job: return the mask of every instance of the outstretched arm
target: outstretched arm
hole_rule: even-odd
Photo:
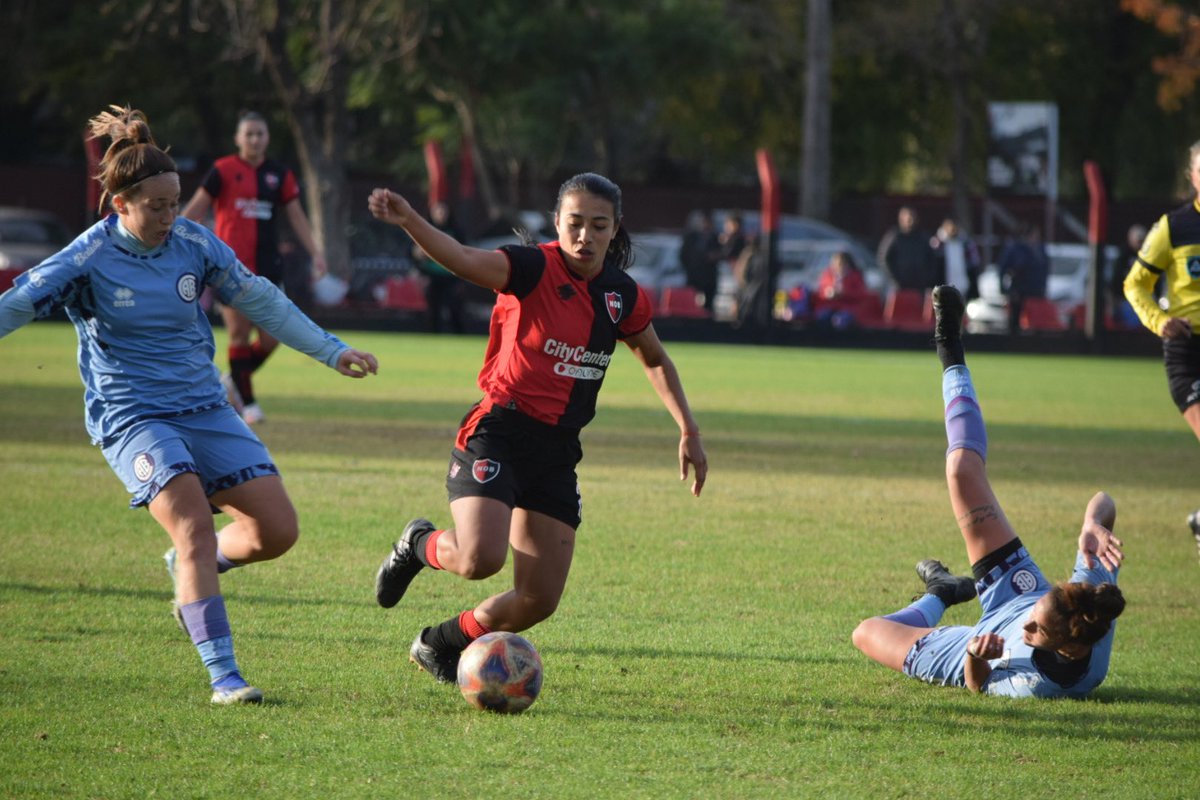
[[[647,376],[663,403],[681,430],[679,447],[680,479],[684,480],[688,477],[689,467],[694,468],[694,479],[691,489],[693,496],[699,496],[706,480],[707,472],[707,459],[700,438],[699,427],[691,412],[677,371],[653,328],[651,324],[643,331],[625,340],[627,344],[642,363]]]
[[[1085,512],[1078,544],[1079,551],[1087,567],[1092,569],[1098,560],[1109,571],[1115,573],[1125,557],[1121,549],[1123,542],[1112,534],[1112,529],[1115,524],[1116,512],[1115,501],[1106,493],[1102,491],[1096,493],[1090,501]]]
[[[368,206],[374,218],[402,227],[429,257],[459,277],[486,288],[498,291],[507,286],[510,268],[507,257],[497,250],[484,250],[463,245],[451,236],[440,230],[414,211],[408,201],[397,193],[378,187],[369,195]]]

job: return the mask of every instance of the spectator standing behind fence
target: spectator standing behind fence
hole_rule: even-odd
[[[928,290],[941,282],[936,272],[936,266],[928,234],[919,231],[917,213],[910,206],[902,206],[898,213],[897,225],[884,234],[878,250],[878,260],[898,289]]]
[[[1141,327],[1141,322],[1136,313],[1124,294],[1124,282],[1136,261],[1138,253],[1146,239],[1147,229],[1144,225],[1134,224],[1127,231],[1125,243],[1121,247],[1108,282],[1108,308],[1115,325],[1119,327]]]
[[[978,247],[959,227],[955,219],[948,217],[943,220],[930,243],[935,262],[935,271],[944,283],[955,286],[968,301],[979,296],[977,281],[982,267],[982,259]]]
[[[1002,285],[1007,296],[1009,311],[1009,331],[1016,332],[1020,331],[1020,316],[1026,300],[1033,298],[1045,298],[1049,273],[1049,260],[1042,242],[1040,230],[1034,225],[1027,224],[1022,227],[1021,235],[1007,244],[1001,254],[997,265]]]
[[[687,227],[682,240],[680,257],[689,285],[704,296],[704,307],[711,314],[714,310],[714,304],[718,283],[718,268],[721,258],[721,243],[714,228],[711,214],[707,211],[697,210],[689,215]]]

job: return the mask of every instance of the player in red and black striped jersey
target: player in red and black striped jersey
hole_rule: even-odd
[[[1200,439],[1200,339],[1195,328],[1200,322],[1200,141],[1189,148],[1187,175],[1196,195],[1190,202],[1164,215],[1150,230],[1124,283],[1126,297],[1144,325],[1162,339],[1166,373],[1172,398],[1196,436]],[[1200,509],[1188,516],[1188,524],[1200,549]],[[1167,306],[1164,311],[1154,296],[1155,285],[1161,278],[1164,282]]]
[[[389,190],[375,189],[368,204],[374,217],[402,227],[426,253],[456,275],[498,293],[479,385],[484,395],[462,420],[450,461],[447,482],[453,527],[441,529],[424,518],[410,522],[377,573],[376,598],[383,607],[395,606],[417,573],[426,566],[478,580],[500,571],[512,546],[515,586],[438,625],[423,629],[409,650],[413,660],[440,681],[453,682],[460,650],[489,630],[522,631],[552,615],[564,590],[582,510],[575,470],[581,456],[579,433],[595,414],[597,395],[618,341],[623,341],[643,364],[648,378],[680,429],[679,454],[681,480],[694,470],[692,493],[699,497],[707,475],[706,456],[677,371],[654,330],[648,297],[624,271],[632,257],[629,238],[621,224],[621,189],[603,176],[587,173],[570,178],[560,189],[554,217],[558,241],[537,246],[510,246],[494,252],[464,246],[415,213],[407,201]]]
[[[212,209],[216,234],[233,249],[239,260],[253,272],[279,286],[283,281],[283,269],[278,238],[277,221],[279,208],[284,210],[295,236],[311,257],[314,278],[326,273],[326,263],[301,204],[299,187],[291,170],[265,156],[270,136],[266,121],[260,114],[251,111],[240,114],[235,137],[238,153],[217,160],[181,214],[195,221],[202,221]],[[264,416],[254,394],[251,376],[273,352],[279,342],[260,329],[254,338],[255,328],[246,317],[232,307],[221,306],[222,317],[229,336],[228,353],[230,371],[224,380],[230,401],[249,424],[261,422]]]

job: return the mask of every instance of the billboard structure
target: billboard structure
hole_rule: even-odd
[[[1009,103],[989,103],[989,128],[990,134],[987,170],[989,187],[999,194],[1032,195],[1044,196],[1051,201],[1057,201],[1058,149],[1059,142],[1058,107],[1052,103]]]

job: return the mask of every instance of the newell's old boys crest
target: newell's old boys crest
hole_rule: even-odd
[[[475,480],[481,484],[486,483],[496,477],[500,470],[500,463],[489,459],[477,459],[472,466],[472,474]]]
[[[605,302],[608,313],[613,323],[619,322],[621,318],[623,307],[623,303],[621,295],[617,292],[605,292]]]

